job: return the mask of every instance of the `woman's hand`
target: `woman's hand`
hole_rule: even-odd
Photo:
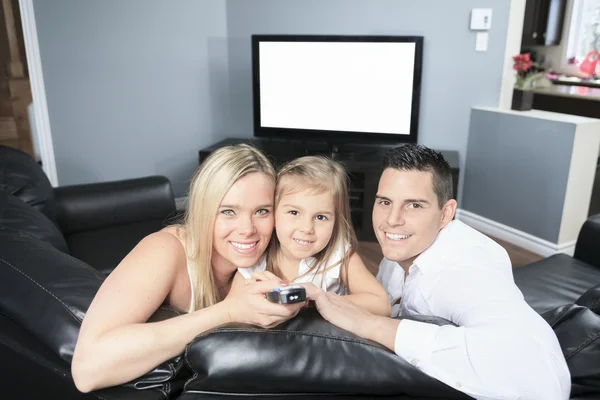
[[[257,272],[253,273],[251,278],[246,280],[246,285],[252,284],[253,283],[259,281],[277,280],[280,281],[282,286],[286,286],[284,285],[288,283],[286,281],[281,279],[277,276],[271,272],[267,271],[263,271],[261,272]]]
[[[231,321],[250,324],[268,328],[278,325],[285,321],[294,317],[304,305],[304,303],[285,305],[270,302],[266,297],[267,291],[287,285],[277,277],[259,281],[253,277],[251,280],[246,281],[246,285],[234,285],[225,300]]]

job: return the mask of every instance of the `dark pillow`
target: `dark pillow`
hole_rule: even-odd
[[[284,396],[289,393],[319,395],[342,395],[397,396],[404,395],[461,399],[469,397],[427,375],[392,352],[377,344],[363,340],[326,322],[315,309],[308,308],[303,310],[297,317],[272,329],[262,329],[242,324],[228,324],[200,335],[186,347],[185,359],[195,376],[184,387],[184,394],[196,392],[211,393],[226,393],[244,396],[263,394]]]
[[[46,243],[28,235],[0,230],[0,310],[9,317],[44,343],[58,356],[67,363],[71,362],[81,323],[90,304],[104,280],[104,276],[87,264],[67,254],[63,253]],[[182,355],[161,364],[145,375],[125,385],[139,389],[155,389],[165,394],[180,390],[183,385],[181,374],[184,366]],[[158,321],[178,315],[175,311],[163,308],[150,318],[151,321]]]
[[[69,253],[69,249],[64,237],[56,225],[45,215],[20,199],[5,192],[0,191],[0,231],[4,231],[18,233],[31,236],[51,245],[62,252]]]
[[[55,205],[52,186],[48,178],[41,167],[32,156],[26,153],[10,147],[0,145],[0,191],[8,193],[18,197],[26,203],[43,213],[55,223]]]

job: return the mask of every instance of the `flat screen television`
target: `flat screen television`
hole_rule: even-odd
[[[417,141],[422,63],[423,37],[419,36],[252,35],[254,137],[275,137],[295,139],[312,139],[343,143],[351,141],[408,143]]]

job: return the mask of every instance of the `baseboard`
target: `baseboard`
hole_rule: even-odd
[[[188,196],[183,196],[175,198],[176,210],[178,211],[182,211],[186,209],[187,208],[187,204]]]
[[[574,241],[559,245],[540,238],[519,230],[464,210],[458,209],[456,213],[456,218],[461,221],[485,234],[487,234],[545,257],[558,253],[565,253],[572,256],[574,252],[576,242]]]

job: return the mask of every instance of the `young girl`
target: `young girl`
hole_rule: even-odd
[[[348,299],[371,312],[382,315],[390,316],[390,305],[386,291],[366,268],[356,251],[357,241],[350,219],[350,209],[346,173],[341,165],[324,157],[305,156],[283,165],[278,174],[275,195],[275,234],[267,252],[252,268],[237,268],[241,275],[248,280],[253,277],[260,280],[270,277],[272,273],[290,283],[300,284],[306,288],[308,297],[314,299],[322,291],[334,292],[341,295],[347,295]]]

